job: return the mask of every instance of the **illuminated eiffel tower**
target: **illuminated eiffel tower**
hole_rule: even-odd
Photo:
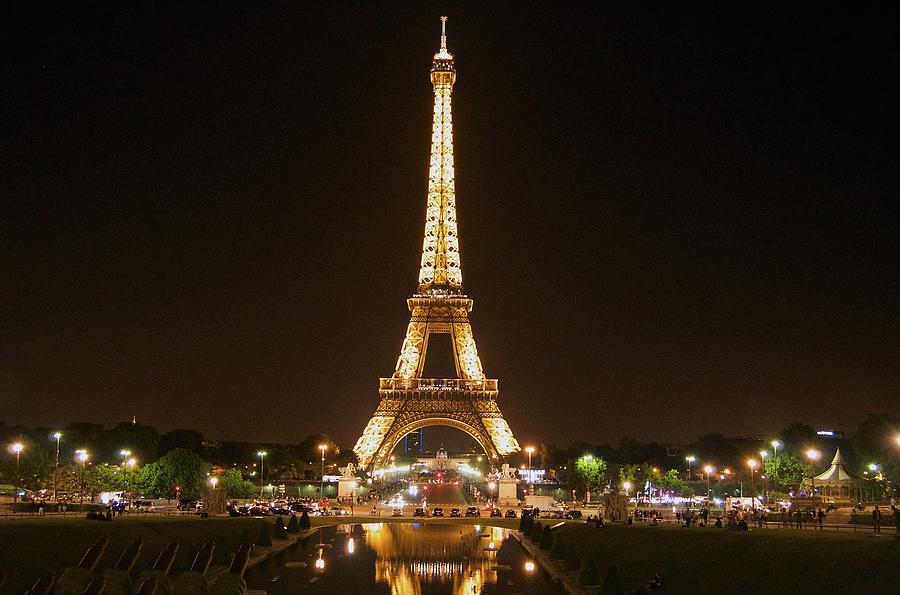
[[[446,48],[445,17],[441,17],[442,24],[441,47],[433,59],[430,76],[434,91],[434,105],[425,229],[417,292],[406,301],[412,314],[393,377],[380,379],[380,403],[354,448],[361,467],[367,469],[382,466],[398,442],[409,433],[429,425],[446,425],[467,433],[477,440],[493,463],[521,449],[497,405],[498,380],[485,378],[468,318],[474,302],[463,293],[457,229],[454,173],[451,96],[457,73],[454,58]],[[434,333],[450,335],[457,378],[447,379],[422,378],[429,338]]]

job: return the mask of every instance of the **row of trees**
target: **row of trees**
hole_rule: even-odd
[[[796,421],[782,430],[765,437],[729,438],[717,433],[706,434],[686,446],[673,447],[623,437],[616,446],[577,441],[567,449],[543,444],[536,451],[538,465],[550,470],[555,478],[578,492],[598,492],[608,487],[618,489],[627,481],[640,489],[649,482],[655,487],[685,495],[706,492],[706,486],[719,484],[724,476],[725,483],[749,487],[752,472],[747,463],[752,458],[758,466],[754,471],[761,487],[763,474],[769,491],[786,493],[808,482],[809,478],[827,468],[836,449],[840,447],[848,467],[887,486],[900,484],[900,420],[894,415],[872,415],[868,417],[848,436],[821,436],[810,426]],[[811,460],[804,455],[810,448],[822,454],[818,460]],[[708,465],[714,468],[708,485],[705,469]]]
[[[297,444],[255,443],[240,441],[209,441],[199,432],[187,429],[177,429],[161,434],[151,426],[126,421],[108,429],[99,424],[73,423],[61,429],[8,426],[0,421],[0,444],[22,443],[25,447],[19,461],[20,477],[26,486],[34,489],[54,485],[52,476],[56,467],[57,432],[61,433],[59,444],[60,481],[80,486],[83,479],[87,486],[115,484],[113,475],[100,470],[104,465],[115,470],[133,458],[137,469],[155,469],[152,465],[176,450],[192,453],[213,467],[238,469],[244,476],[257,476],[258,452],[265,451],[265,478],[277,481],[319,478],[321,470],[319,445],[326,444],[328,456],[326,468],[332,470],[354,459],[352,451],[344,450],[325,434],[312,434]],[[15,458],[0,452],[0,484],[12,484],[15,480]],[[82,467],[77,456],[80,449],[88,452],[87,477],[81,478]],[[120,453],[124,450],[131,452],[126,457]]]

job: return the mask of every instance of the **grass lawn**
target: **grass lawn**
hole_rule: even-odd
[[[866,534],[770,529],[743,531],[695,527],[689,529],[673,525],[649,526],[608,525],[598,530],[591,525],[578,524],[557,529],[555,536],[582,553],[591,552],[599,563],[601,580],[610,564],[617,565],[622,586],[630,593],[659,573],[664,592],[710,594],[851,593],[855,594],[897,592],[900,569],[900,540],[895,540],[892,532],[876,537]]]
[[[59,572],[78,563],[88,546],[101,536],[108,536],[109,544],[97,568],[103,569],[112,566],[127,545],[137,537],[143,537],[144,548],[135,568],[134,577],[142,569],[150,566],[164,546],[175,538],[179,541],[180,547],[174,570],[188,568],[200,543],[218,539],[231,551],[235,550],[242,531],[246,528],[251,539],[255,539],[263,520],[243,517],[234,518],[224,517],[203,519],[198,516],[134,516],[126,518],[115,518],[112,522],[91,521],[79,518],[28,518],[0,521],[0,571],[5,577],[0,593],[21,593],[30,588],[38,577],[49,571]],[[312,526],[374,522],[416,522],[424,519],[381,517],[312,517]],[[514,528],[518,526],[518,519],[460,518],[430,519],[426,522],[435,523],[474,525],[478,524]],[[275,522],[271,517],[266,522]]]

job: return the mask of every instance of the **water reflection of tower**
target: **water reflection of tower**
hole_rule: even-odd
[[[485,584],[496,584],[498,574],[490,567],[495,564],[494,553],[499,547],[506,535],[501,528],[446,525],[428,525],[421,527],[405,524],[365,524],[367,548],[376,553],[375,582],[390,584],[392,594],[419,595],[422,591],[422,583],[452,583],[451,592],[458,595],[480,593]],[[492,543],[496,546],[492,549],[488,546]]]

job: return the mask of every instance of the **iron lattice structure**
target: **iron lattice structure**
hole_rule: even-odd
[[[447,51],[445,29],[446,17],[442,17],[441,48],[433,58],[430,76],[434,91],[434,104],[425,228],[417,291],[407,302],[411,317],[395,370],[391,378],[380,378],[380,403],[354,448],[361,467],[369,470],[383,465],[398,442],[407,434],[429,425],[446,425],[468,433],[478,441],[493,462],[521,450],[497,404],[498,380],[485,378],[468,317],[474,302],[463,293],[457,225],[454,171],[451,95],[456,76],[454,57]],[[430,334],[450,334],[456,373],[453,379],[421,378]]]

